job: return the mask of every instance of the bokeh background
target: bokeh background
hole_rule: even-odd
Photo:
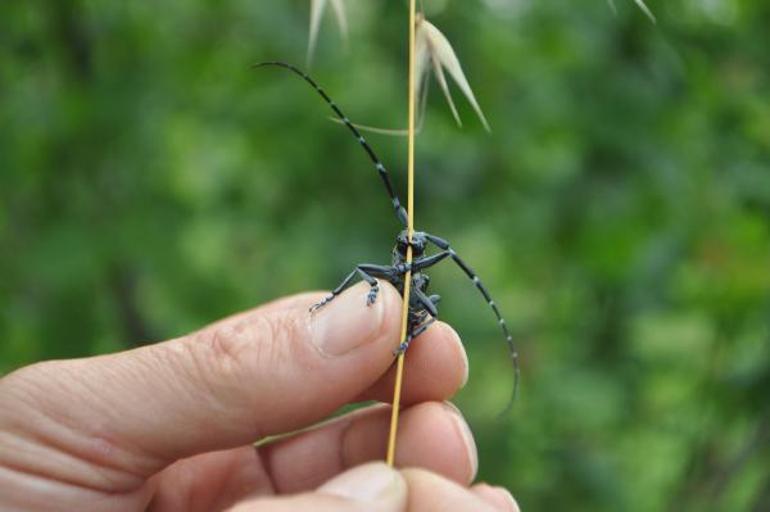
[[[519,397],[511,412],[499,418],[513,383],[506,351],[490,311],[464,276],[449,265],[433,272],[434,291],[443,295],[442,315],[459,329],[471,354],[471,380],[457,400],[468,416],[480,445],[481,478],[512,487],[525,510],[619,511],[770,510],[770,4],[764,0],[650,0],[659,24],[654,25],[629,1],[617,0],[617,16],[604,1],[424,0],[430,18],[454,44],[494,131],[488,136],[458,93],[465,128],[458,129],[434,85],[418,145],[417,226],[449,238],[485,280],[519,338],[524,373]],[[115,351],[184,333],[225,315],[285,294],[334,286],[357,261],[387,262],[397,226],[375,172],[349,133],[326,119],[327,109],[303,82],[280,70],[250,71],[253,61],[280,59],[303,64],[310,2],[267,0],[124,2],[6,0],[0,3],[0,374],[34,361]],[[405,126],[405,7],[403,2],[347,1],[352,28],[349,46],[344,47],[331,17],[325,19],[313,73],[355,121],[382,126]],[[404,190],[405,140],[373,135],[369,138]]]

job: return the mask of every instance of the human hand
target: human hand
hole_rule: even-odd
[[[255,440],[309,426],[347,403],[365,400],[390,401],[393,386],[392,351],[399,337],[401,299],[391,285],[383,284],[381,296],[372,307],[365,307],[367,286],[358,285],[312,316],[307,309],[322,295],[306,294],[283,299],[224,320],[188,336],[118,354],[77,360],[44,362],[18,370],[0,380],[0,511],[213,511],[218,510],[276,512],[292,510],[343,511],[518,511],[507,491],[484,485],[467,488],[475,476],[477,461],[474,441],[460,413],[443,402],[465,383],[468,367],[460,340],[449,325],[438,323],[413,344],[406,359],[404,402],[396,458],[398,467],[422,467],[395,472],[381,463],[361,464],[383,458],[391,409],[382,405],[367,407],[308,430],[253,448]]]

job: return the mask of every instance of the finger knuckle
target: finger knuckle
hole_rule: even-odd
[[[197,335],[193,347],[193,366],[199,377],[219,392],[223,388],[235,387],[242,390],[244,383],[258,375],[268,373],[271,369],[285,367],[297,354],[293,340],[298,337],[300,327],[294,315],[280,314],[256,315],[234,323],[226,323]]]

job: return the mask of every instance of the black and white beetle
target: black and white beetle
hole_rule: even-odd
[[[393,284],[403,295],[406,273],[412,270],[407,336],[395,353],[406,351],[413,339],[425,331],[438,317],[437,306],[440,300],[439,295],[428,295],[429,276],[422,271],[448,258],[454,261],[472,281],[492,309],[505,336],[514,370],[514,397],[518,386],[520,373],[517,352],[511,335],[497,305],[474,271],[461,259],[446,240],[426,232],[414,232],[411,243],[406,228],[398,234],[392,254],[392,265],[359,264],[327,298],[312,307],[311,311],[317,310],[330,302],[352,283],[357,275],[371,286],[366,302],[370,306],[376,301],[379,290],[377,278],[383,279]],[[390,197],[395,214],[403,227],[407,227],[407,213],[396,194],[387,170],[360,132],[320,86],[308,75],[293,65],[281,62],[262,62],[253,67],[276,66],[290,70],[310,84],[327,103],[342,123],[350,130],[366,152],[379,174]],[[430,243],[441,251],[431,255],[425,255]],[[407,264],[407,250],[410,244],[412,248],[413,262]]]

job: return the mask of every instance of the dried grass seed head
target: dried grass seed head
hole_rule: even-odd
[[[307,54],[307,67],[310,67],[314,56],[321,22],[328,3],[331,3],[344,44],[348,44],[347,43],[349,29],[346,11],[343,0],[311,0],[311,7],[309,33],[309,38]]]
[[[446,70],[463,93],[473,108],[487,131],[490,131],[490,127],[480,107],[465,75],[459,60],[451,44],[445,35],[434,25],[425,19],[424,15],[420,14],[416,20],[416,61],[415,86],[418,98],[422,96],[421,89],[427,85],[427,76],[432,69],[435,77],[446,98],[456,122],[461,126],[462,123],[451,95],[444,71]]]

